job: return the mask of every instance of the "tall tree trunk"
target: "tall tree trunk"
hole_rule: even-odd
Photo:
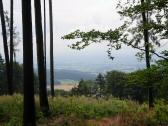
[[[10,93],[12,96],[13,92],[13,56],[14,52],[13,37],[13,0],[11,0],[10,5],[11,3],[10,7],[11,5],[10,10],[10,82],[11,80],[10,85]]]
[[[38,68],[39,84],[40,101],[40,106],[42,111],[44,114],[48,114],[49,110],[48,100],[47,96],[47,92],[46,77],[46,73],[44,59],[44,55],[43,36],[42,25],[41,8],[41,4],[40,0],[34,0],[35,8],[35,19],[36,31],[36,35],[37,51]]]
[[[51,90],[51,96],[54,97],[55,96],[54,89],[54,66],[53,51],[53,22],[52,7],[52,0],[49,0],[49,10],[50,24],[50,76]]]
[[[150,53],[149,49],[150,51],[149,38],[149,33],[148,29],[144,29],[144,34],[143,32],[144,36],[145,48],[145,52],[146,64],[146,68],[149,69],[150,69],[151,65],[150,64]],[[149,99],[148,97],[149,101],[148,100],[149,103],[149,108],[155,107],[154,106],[154,101],[153,92],[153,88],[151,84],[149,83],[152,83],[150,81],[150,77],[148,80],[149,81],[147,82],[151,85],[148,87],[148,95]],[[144,27],[148,22],[148,16],[146,15],[149,15],[145,13],[147,12],[142,12],[143,23]],[[144,2],[144,0],[141,0],[142,5]]]
[[[46,7],[45,2],[46,4],[45,0],[44,1],[44,56],[45,64],[45,68],[47,71],[46,60]]]
[[[23,121],[23,126],[36,126],[35,112],[35,108],[34,91],[34,80],[33,63],[33,50],[32,33],[32,25],[31,4],[31,0],[22,0],[22,13],[23,31],[23,61],[24,79],[24,104]]]
[[[2,30],[3,40],[4,50],[5,58],[7,75],[6,74],[7,77],[8,89],[8,93],[9,95],[11,90],[10,75],[10,69],[9,54],[8,50],[7,37],[6,26],[5,22],[4,13],[3,4],[2,0],[0,0],[0,12],[1,20]]]

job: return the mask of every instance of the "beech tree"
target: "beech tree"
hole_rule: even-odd
[[[148,22],[149,18],[148,20],[149,16],[148,18],[148,10],[147,12],[143,11],[142,14],[143,25],[144,29],[143,31],[144,39],[145,53],[146,67],[148,69],[150,69],[151,66],[150,61],[150,51],[149,53],[150,48],[149,37],[149,32],[147,28],[145,28],[145,26]],[[149,92],[148,90],[149,94],[149,105],[150,109],[152,107],[154,107],[154,101],[153,90],[153,86],[151,83],[150,85],[151,81],[150,83],[150,79],[148,76],[149,80],[148,78],[149,85],[150,84],[148,88]],[[144,0],[141,0],[141,5],[144,4]]]
[[[160,53],[155,52],[155,47],[160,47],[160,37],[159,35],[163,29],[164,28],[161,24],[160,26],[155,19],[151,18],[152,16],[156,16],[156,11],[161,8],[163,9],[163,7],[161,7],[163,1],[161,2],[157,0],[152,1],[152,2],[148,0],[130,0],[123,4],[121,0],[117,6],[118,10],[119,9],[118,13],[123,17],[124,21],[123,25],[116,29],[107,31],[108,32],[101,32],[97,30],[92,30],[88,32],[83,32],[79,30],[77,30],[61,38],[66,39],[76,39],[79,41],[69,46],[73,49],[77,49],[78,50],[83,49],[93,43],[99,43],[103,41],[105,42],[108,41],[107,47],[108,45],[109,49],[107,50],[109,58],[111,59],[115,59],[112,55],[112,49],[117,49],[115,50],[121,49],[122,45],[125,45],[130,46],[139,50],[140,50],[140,52],[136,54],[141,58],[145,58],[146,62],[146,65],[147,69],[150,69],[150,62],[152,54],[153,54],[168,61],[167,57],[166,57]],[[149,79],[149,86],[148,84],[149,94],[149,108],[153,107],[154,102],[153,93],[153,87]],[[155,5],[156,3],[157,7],[153,5]]]

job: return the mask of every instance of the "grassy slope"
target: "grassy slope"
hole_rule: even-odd
[[[92,98],[80,97],[74,97],[62,98],[64,97],[49,98],[50,107],[52,114],[48,119],[43,117],[42,113],[40,112],[38,99],[36,96],[36,114],[39,125],[44,126],[111,126],[146,126],[149,122],[153,126],[160,122],[166,123],[168,117],[166,118],[164,117],[168,116],[168,106],[164,104],[160,104],[154,109],[149,111],[146,104],[140,105],[134,102],[127,100],[120,100],[112,98],[108,100],[97,100]],[[13,97],[7,96],[0,96],[0,125],[5,126],[22,126],[23,100],[21,95],[14,95]],[[163,116],[163,118],[160,117]]]

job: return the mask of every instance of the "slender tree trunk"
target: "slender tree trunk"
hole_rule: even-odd
[[[49,110],[49,106],[48,102],[47,93],[46,76],[46,72],[44,59],[44,55],[43,36],[42,25],[41,8],[41,4],[40,0],[34,0],[35,8],[35,17],[36,33],[37,50],[38,69],[39,81],[40,103],[40,105],[41,109],[44,114],[48,114]]]
[[[145,50],[146,64],[147,69],[150,69],[151,65],[150,67],[150,53],[149,49],[150,51],[149,38],[149,33],[148,29],[144,29],[144,34],[143,32],[144,36],[145,46]],[[149,104],[149,108],[155,107],[154,106],[154,101],[153,92],[153,88],[151,84],[150,85],[148,89]],[[142,12],[143,23],[144,27],[148,22],[148,17],[145,12]],[[144,2],[144,0],[141,0],[142,5]],[[150,77],[148,80],[148,83],[150,83]]]
[[[46,60],[46,7],[45,2],[46,4],[45,0],[44,1],[44,56],[45,64],[45,68],[47,71]]]
[[[10,5],[11,3],[10,7],[11,5],[10,12],[10,82],[11,80],[10,85],[10,93],[12,96],[13,92],[13,56],[14,52],[13,37],[13,0],[11,0],[11,1]]]
[[[5,22],[4,13],[3,4],[2,0],[0,0],[0,10],[1,22],[2,28],[3,42],[4,50],[6,65],[6,72],[7,70],[6,74],[7,73],[6,77],[7,75],[8,90],[8,94],[12,94],[10,93],[11,89],[10,76],[10,69],[9,54],[8,50],[7,37],[6,26]]]
[[[46,0],[44,0],[44,58],[45,70],[46,82],[47,84],[47,65],[46,56],[47,58],[46,53],[46,7],[45,3],[46,5]]]
[[[22,0],[22,12],[23,30],[23,61],[24,79],[24,104],[23,121],[23,126],[36,126],[35,112],[35,108],[34,91],[34,80],[33,63],[33,50],[32,33],[32,25],[31,4],[31,0]]]
[[[49,10],[50,24],[50,76],[51,90],[51,96],[54,97],[55,96],[54,89],[54,66],[53,51],[53,22],[52,7],[52,0],[49,0]]]

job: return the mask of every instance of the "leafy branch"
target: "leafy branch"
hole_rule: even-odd
[[[85,48],[93,43],[100,43],[104,41],[108,42],[107,46],[109,47],[107,51],[108,55],[110,59],[114,59],[114,57],[112,55],[112,49],[116,49],[117,50],[121,49],[122,44],[124,44],[128,46],[130,46],[141,51],[146,51],[143,48],[138,46],[139,45],[135,43],[133,44],[132,42],[128,42],[127,35],[123,35],[122,32],[119,31],[119,29],[114,30],[110,30],[106,32],[103,32],[97,31],[93,29],[94,30],[92,30],[88,32],[81,32],[80,30],[76,30],[76,31],[62,37],[62,39],[72,40],[73,39],[80,39],[80,40],[76,42],[71,45],[68,46],[73,49],[80,50]],[[158,57],[168,61],[168,58],[161,55],[157,53],[153,50],[150,50],[150,52]],[[120,26],[120,30],[122,28],[123,29],[124,27],[125,26],[121,27]],[[140,37],[141,39],[141,36]]]

